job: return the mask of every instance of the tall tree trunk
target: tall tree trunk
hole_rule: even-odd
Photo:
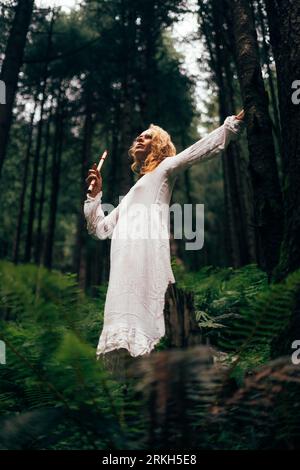
[[[44,264],[48,269],[52,269],[53,257],[53,252],[57,211],[58,199],[60,187],[60,172],[62,152],[63,140],[64,132],[63,134],[64,116],[64,102],[59,97],[57,105],[55,129],[55,139],[53,152],[52,167],[51,195],[50,200],[50,204],[49,217],[45,249]],[[61,95],[61,91],[59,91],[59,95]]]
[[[28,219],[27,232],[26,238],[25,251],[24,262],[30,262],[33,243],[32,236],[33,238],[33,229],[35,218],[35,210],[37,194],[37,185],[39,165],[42,133],[43,123],[43,112],[46,95],[45,91],[46,89],[46,83],[44,82],[43,86],[42,95],[42,99],[40,107],[40,117],[38,125],[37,136],[37,141],[34,158],[33,165],[33,172],[32,177],[30,199]]]
[[[300,64],[299,60],[300,42],[300,0],[295,0],[291,2],[287,0],[266,0],[267,10],[270,28],[271,41],[276,63],[280,115],[282,134],[282,141],[284,181],[284,234],[279,264],[276,270],[276,278],[282,278],[300,267],[300,251],[299,247],[300,233],[300,144],[299,140],[300,132],[300,104],[293,101],[292,96],[295,91],[292,84],[300,79]]]
[[[254,213],[253,192],[248,169],[248,161],[241,151],[240,142],[235,142],[232,146],[234,158],[233,159],[233,168],[236,175],[237,195],[239,201],[240,207],[241,226],[244,235],[241,242],[246,244],[241,244],[241,251],[245,250],[245,254],[242,257],[243,264],[252,263],[257,263],[258,251],[258,240],[257,231],[254,225]],[[235,114],[236,108],[236,104],[234,85],[234,77],[236,70],[237,56],[236,58],[235,41],[233,31],[232,16],[230,13],[230,3],[226,0],[222,2],[223,6],[222,16],[226,19],[227,28],[223,33],[226,46],[225,51],[222,55],[224,67],[224,72],[227,84],[229,103],[228,114]],[[232,57],[232,64],[228,57]]]
[[[40,263],[42,257],[43,247],[43,235],[42,231],[43,219],[43,212],[45,199],[46,183],[47,166],[49,149],[50,143],[50,134],[51,120],[52,116],[51,115],[52,107],[49,112],[46,130],[44,155],[42,167],[41,178],[41,185],[39,201],[38,220],[38,224],[36,240],[35,255],[35,263],[38,264]]]
[[[245,110],[248,116],[248,124],[247,129],[251,177],[253,189],[255,218],[258,230],[260,248],[258,260],[260,265],[270,276],[278,261],[280,245],[282,238],[281,224],[282,220],[282,200],[275,155],[271,121],[268,112],[268,96],[265,90],[260,65],[257,40],[254,21],[249,4],[246,0],[232,0],[232,9],[235,39],[236,43],[238,72]]]
[[[147,2],[141,10],[141,24],[140,39],[143,49],[143,53],[139,71],[141,74],[141,78],[140,82],[141,88],[140,96],[139,100],[141,113],[140,112],[141,126],[146,127],[150,119],[155,122],[160,121],[160,107],[158,99],[157,87],[160,85],[157,82],[157,65],[156,54],[160,38],[160,29],[157,25],[157,12],[155,2]]]
[[[282,154],[281,132],[279,116],[278,107],[278,103],[274,84],[272,71],[270,65],[270,58],[269,45],[267,40],[266,27],[266,22],[265,13],[262,4],[262,0],[258,0],[257,3],[259,22],[261,30],[263,43],[263,60],[267,67],[268,77],[268,82],[270,91],[272,108],[273,108],[274,118],[274,127],[273,127],[276,138],[277,139],[280,152]]]
[[[134,19],[131,13],[131,8],[125,0],[121,0],[122,40],[122,46],[123,50],[122,59],[120,66],[122,67],[122,94],[120,106],[120,112],[121,116],[120,123],[120,133],[119,156],[118,168],[117,179],[118,177],[117,185],[120,195],[124,196],[129,190],[133,183],[133,175],[130,167],[131,161],[128,152],[129,147],[133,139],[132,132],[132,125],[133,101],[131,85],[132,75],[132,66],[131,68],[132,55],[135,54],[135,45],[132,41],[132,28],[136,28]]]
[[[15,14],[11,30],[9,36],[5,53],[5,57],[2,66],[0,78],[5,84],[6,90],[6,105],[0,105],[0,177],[5,158],[12,118],[13,107],[16,93],[19,73],[23,60],[23,56],[26,42],[26,38],[30,24],[33,10],[34,0],[19,0],[16,7]]]
[[[41,90],[42,96],[40,111],[40,118],[38,126],[37,145],[35,154],[33,172],[30,203],[28,223],[27,232],[25,254],[24,262],[30,262],[31,258],[31,253],[33,244],[32,240],[33,234],[33,228],[35,220],[35,213],[37,186],[38,174],[40,157],[42,138],[42,133],[44,121],[44,108],[47,97],[46,92],[47,86],[48,68],[51,51],[52,38],[54,21],[54,12],[52,15],[48,35],[46,55],[46,61],[45,61],[42,79],[43,80],[42,91]]]
[[[18,216],[16,233],[13,254],[13,259],[15,264],[18,264],[19,260],[20,243],[23,223],[24,214],[25,198],[27,185],[29,165],[31,153],[33,132],[34,128],[34,119],[36,111],[37,103],[37,99],[36,97],[33,113],[32,111],[29,127],[29,134],[27,147],[24,165],[23,172],[22,190],[21,190]]]
[[[227,228],[224,230],[226,239],[227,251],[230,257],[229,262],[236,267],[246,264],[252,260],[255,255],[253,252],[253,243],[249,240],[253,236],[247,220],[248,213],[246,209],[250,204],[245,208],[246,192],[244,178],[239,165],[241,165],[239,148],[237,144],[231,144],[227,149],[222,158],[224,182],[224,196]],[[220,113],[220,124],[222,124],[225,118],[229,115],[234,114],[235,110],[233,87],[233,77],[230,68],[230,61],[231,55],[229,38],[220,19],[224,17],[226,4],[222,2],[214,0],[208,5],[201,0],[198,0],[199,12],[202,22],[201,27],[206,39],[206,43],[210,56],[210,61],[218,88],[218,97]]]
[[[82,203],[86,198],[86,184],[85,180],[87,176],[89,164],[91,160],[91,151],[93,127],[93,120],[91,104],[92,104],[91,90],[87,90],[86,105],[86,111],[84,123],[83,134],[81,169],[81,199]],[[86,233],[85,220],[82,211],[79,211],[77,221],[77,225],[76,240],[74,256],[74,267],[80,287],[83,289],[87,286],[85,284],[86,280],[86,257],[84,247],[84,242]]]

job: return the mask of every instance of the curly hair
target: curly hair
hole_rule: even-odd
[[[128,151],[128,155],[135,161],[131,165],[132,171],[140,176],[152,171],[159,165],[161,161],[167,157],[176,156],[176,149],[173,143],[169,134],[165,130],[158,126],[150,123],[149,129],[152,137],[151,144],[151,150],[141,166],[135,156],[135,148],[137,143],[136,138],[133,142]]]

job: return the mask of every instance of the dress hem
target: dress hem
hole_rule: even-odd
[[[112,334],[107,332],[107,335],[103,341],[104,345],[98,346],[96,353],[97,360],[99,360],[101,356],[113,350],[118,349],[125,348],[133,358],[145,354],[150,354],[154,347],[164,336],[164,334],[159,337],[153,338],[147,337],[144,333],[136,331],[136,328],[126,328],[125,331],[126,336],[124,338],[124,329],[120,330]],[[134,342],[132,341],[133,335],[137,340],[138,344],[131,344]]]

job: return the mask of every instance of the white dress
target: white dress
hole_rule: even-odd
[[[165,158],[154,170],[142,176],[122,199],[118,206],[105,216],[101,205],[102,191],[94,198],[88,195],[84,203],[84,210],[88,233],[94,238],[102,240],[111,236],[110,273],[104,311],[104,322],[96,353],[97,357],[115,349],[124,348],[134,357],[150,353],[154,347],[165,334],[164,308],[165,294],[169,283],[176,283],[171,267],[169,236],[169,211],[165,211],[169,205],[174,184],[177,176],[195,163],[210,159],[220,154],[227,146],[231,140],[236,140],[244,127],[244,122],[229,115],[222,125],[186,149],[175,156]]]

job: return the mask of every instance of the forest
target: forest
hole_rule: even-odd
[[[165,448],[211,450],[300,449],[300,16],[300,0],[82,0],[76,1],[0,0],[0,339],[0,450],[136,450]],[[104,202],[115,206],[137,181],[128,151],[135,137],[154,123],[169,132],[178,153],[222,125],[227,116],[236,115],[244,109],[245,132],[213,161],[195,164],[177,178],[170,203],[204,205],[204,244],[200,250],[185,250],[185,239],[174,238],[174,224],[171,216],[170,254],[176,283],[167,291],[164,312],[166,333],[150,355],[129,358],[126,368],[117,354],[112,361],[96,360],[95,349],[104,321],[104,309],[110,271],[110,239],[96,240],[88,234],[83,208],[87,193],[86,174],[107,148],[108,154],[102,170]]]

